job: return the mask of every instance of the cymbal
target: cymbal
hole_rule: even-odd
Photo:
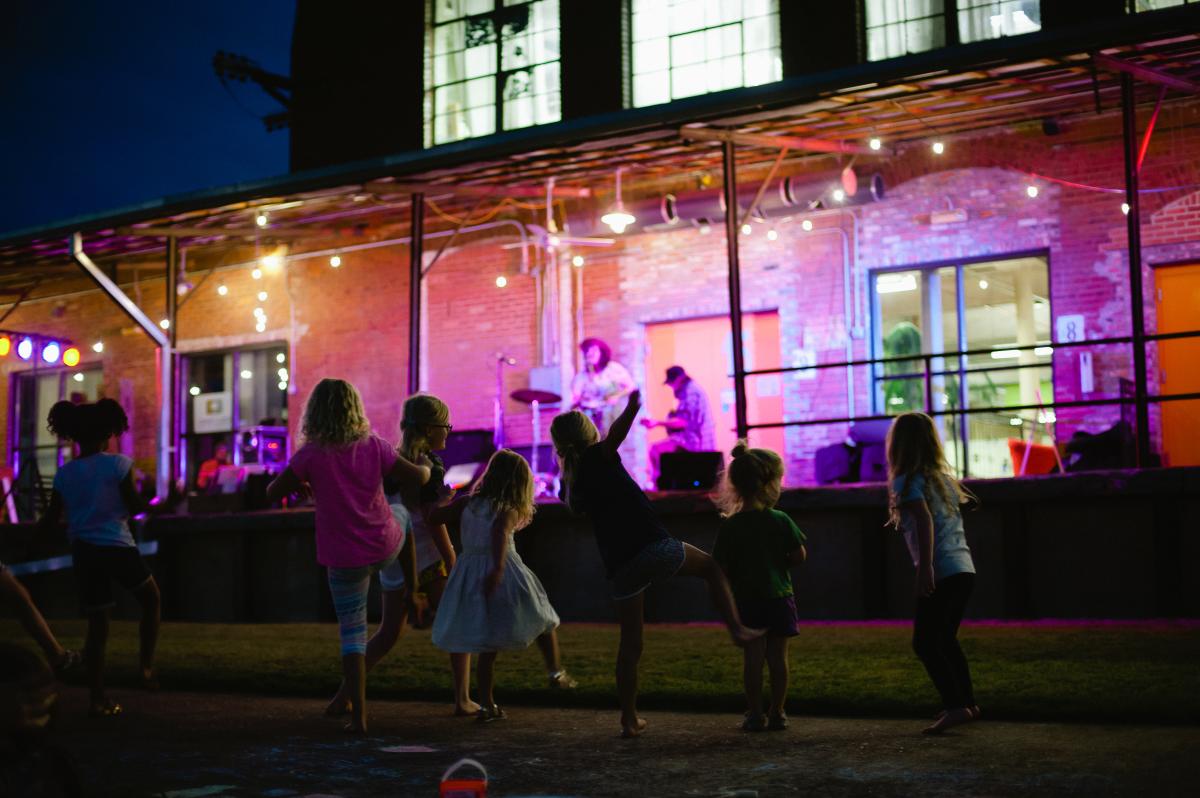
[[[533,389],[519,389],[510,394],[511,399],[520,402],[528,404],[535,402],[542,404],[547,404],[556,403],[561,401],[561,397],[554,393],[548,391]]]

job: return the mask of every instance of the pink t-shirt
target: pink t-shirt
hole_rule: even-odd
[[[360,567],[376,563],[391,556],[403,543],[404,531],[394,519],[383,490],[383,477],[396,464],[397,454],[388,442],[374,434],[345,446],[330,446],[307,443],[296,452],[289,464],[296,476],[311,485],[316,505],[315,517],[317,561],[328,567],[347,568]]]

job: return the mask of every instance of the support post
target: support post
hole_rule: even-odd
[[[159,453],[156,484],[156,494],[164,498],[177,477],[175,418],[177,397],[175,353],[177,337],[178,283],[179,250],[177,238],[171,236],[166,239],[166,319],[168,323],[165,343],[160,349],[160,368],[161,386]]]
[[[1147,396],[1147,375],[1145,343],[1143,285],[1140,230],[1139,178],[1138,173],[1138,145],[1134,80],[1132,73],[1122,72],[1121,80],[1126,201],[1129,207],[1127,218],[1127,231],[1131,312],[1131,334],[1133,351],[1136,422],[1136,461],[1139,468],[1150,464],[1150,441]]]
[[[411,195],[409,302],[409,349],[407,390],[411,394],[420,390],[421,310],[421,292],[424,230],[423,226],[424,208],[424,195],[418,192]]]
[[[729,309],[731,327],[736,429],[739,438],[747,437],[748,431],[742,328],[741,292],[739,253],[739,217],[738,208],[735,143],[731,140],[722,141],[723,161],[723,184],[727,248]]]

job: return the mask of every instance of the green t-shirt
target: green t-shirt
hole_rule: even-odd
[[[739,512],[725,520],[719,530],[712,555],[727,574],[735,597],[739,599],[772,598],[791,596],[793,591],[789,568],[789,556],[806,542],[806,537],[787,514],[774,509]]]

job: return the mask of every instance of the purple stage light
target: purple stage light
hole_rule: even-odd
[[[49,364],[53,364],[58,362],[61,355],[61,346],[56,342],[50,340],[43,348],[41,354],[43,361]]]
[[[33,356],[34,345],[32,339],[28,337],[24,337],[18,344],[17,349],[18,356],[23,360],[28,361]]]

